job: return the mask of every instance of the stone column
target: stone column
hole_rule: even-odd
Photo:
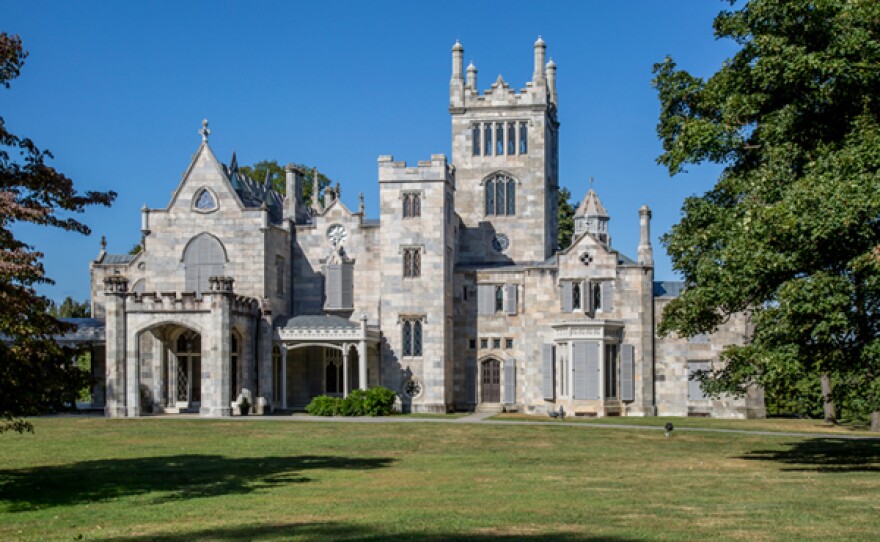
[[[367,318],[365,313],[361,318],[360,324],[361,328],[361,338],[358,344],[358,372],[359,388],[362,390],[366,390],[368,386],[367,377],[367,365],[368,361],[367,352],[366,334]]]
[[[350,345],[344,342],[342,351],[343,373],[343,397],[347,397],[350,390],[348,357],[349,353]]]
[[[92,367],[91,365],[92,376],[97,381],[92,389],[92,407],[105,407],[106,368],[105,357],[105,345],[93,345],[90,349]]]
[[[126,329],[126,351],[125,360],[126,402],[125,409],[127,417],[136,417],[140,416],[141,409],[140,392],[140,365],[141,365],[139,344],[139,334],[134,330]]]
[[[273,382],[274,376],[272,362],[273,342],[272,313],[264,309],[263,314],[257,323],[258,341],[258,347],[257,362],[259,365],[258,370],[257,403],[262,405],[266,410],[270,410],[277,399],[273,395]],[[285,350],[281,347],[282,355]]]
[[[255,367],[256,363],[257,347],[255,340],[255,333],[257,326],[257,322],[253,320],[249,320],[244,330],[241,340],[240,368],[242,393],[249,398],[249,401],[253,404],[256,398],[256,382]],[[250,391],[250,395],[245,394],[245,390]]]
[[[232,278],[228,277],[209,277],[210,287],[209,295],[203,297],[202,303],[210,303],[210,324],[202,336],[202,365],[201,384],[202,394],[200,416],[212,417],[231,416],[231,393],[230,354],[231,342],[229,338],[231,331]]]
[[[105,362],[106,366],[105,389],[105,415],[109,417],[124,417],[126,413],[125,376],[126,337],[125,293],[127,288],[127,279],[118,275],[112,275],[104,279],[104,292],[107,297],[105,311]]]

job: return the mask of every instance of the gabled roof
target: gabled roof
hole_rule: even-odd
[[[287,320],[283,327],[287,329],[354,329],[360,326],[356,323],[335,315],[300,315]]]
[[[596,192],[591,188],[587,193],[585,197],[575,212],[575,217],[588,217],[593,216],[604,217],[608,217],[607,211],[602,204]]]
[[[653,284],[653,293],[654,297],[677,297],[681,294],[685,287],[685,283],[682,281],[655,281]]]

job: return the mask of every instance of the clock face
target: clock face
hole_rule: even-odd
[[[509,248],[510,242],[508,236],[502,233],[497,233],[494,237],[492,241],[492,245],[495,250],[499,252],[503,252]]]
[[[327,237],[331,242],[334,246],[343,243],[347,237],[347,233],[343,225],[339,224],[335,224],[328,227],[327,232]]]

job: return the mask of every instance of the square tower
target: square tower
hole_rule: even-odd
[[[519,92],[511,88],[500,75],[490,88],[481,94],[477,88],[477,71],[472,62],[468,67],[466,79],[462,70],[464,49],[458,42],[453,48],[453,72],[450,84],[450,112],[452,119],[452,160],[456,169],[456,210],[463,222],[460,240],[460,262],[470,264],[499,264],[543,261],[557,250],[558,208],[558,132],[556,87],[556,67],[552,60],[545,64],[546,45],[540,37],[534,46],[534,70],[532,78]]]

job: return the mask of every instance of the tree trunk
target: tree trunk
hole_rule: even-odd
[[[871,424],[870,431],[875,432],[880,432],[880,411],[874,411],[871,416]]]
[[[835,414],[835,405],[831,398],[832,387],[829,375],[826,373],[821,374],[821,389],[824,411],[824,419],[826,424],[836,424],[837,422]]]

